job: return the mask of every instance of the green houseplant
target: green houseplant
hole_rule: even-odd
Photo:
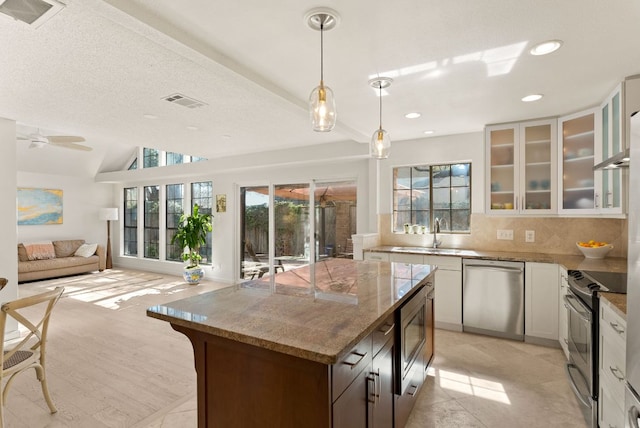
[[[196,203],[193,208],[191,215],[182,214],[179,220],[179,224],[176,234],[172,237],[171,244],[179,243],[183,250],[182,259],[190,263],[184,268],[184,277],[187,282],[197,284],[201,280],[204,275],[204,270],[200,267],[199,263],[202,258],[199,252],[201,246],[206,244],[207,233],[212,232],[211,214],[206,213],[202,214],[199,211],[199,207]]]

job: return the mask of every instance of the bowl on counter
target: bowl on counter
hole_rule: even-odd
[[[578,244],[580,243],[576,243],[576,245],[583,254],[585,258],[596,259],[602,259],[614,248],[613,245],[609,244],[597,247],[585,247]]]

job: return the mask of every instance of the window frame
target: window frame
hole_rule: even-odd
[[[438,218],[436,212],[448,211],[448,221],[441,225],[440,231],[450,234],[471,234],[472,194],[472,162],[457,162],[398,166],[393,168],[392,172],[391,225],[392,233],[433,233],[434,218]],[[428,181],[428,208],[416,208],[413,195],[414,189],[426,189],[426,187],[414,187],[413,171],[417,168],[429,168]],[[428,212],[428,224],[426,231],[420,232],[408,231],[404,228],[404,224],[398,224],[399,218],[408,216],[411,220],[410,225],[419,224],[416,220],[418,218],[417,214]],[[468,188],[468,208],[453,208],[453,189]],[[467,167],[468,184],[462,185],[454,185],[451,171],[453,166],[463,165]],[[455,211],[467,211],[468,224],[466,230],[452,230],[452,219]],[[448,208],[434,207],[434,189],[442,189],[447,187],[449,194]],[[434,186],[434,168],[449,168],[449,186]],[[401,169],[409,169],[410,175],[406,178],[409,182],[409,188],[402,188],[398,187],[397,171]],[[409,191],[409,209],[398,209],[398,194],[402,191]]]
[[[123,188],[123,255],[128,256],[137,256],[138,254],[138,202],[138,186],[133,187],[127,187]],[[134,249],[134,252],[129,252],[130,247]],[[130,239],[127,237],[132,237],[135,239]],[[132,204],[128,204],[128,202],[132,202]]]

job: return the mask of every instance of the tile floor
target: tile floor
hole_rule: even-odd
[[[17,378],[9,394],[6,407],[6,428],[68,427],[185,428],[197,427],[196,412],[195,377],[190,344],[186,338],[167,327],[166,323],[146,317],[145,309],[152,305],[216,289],[224,285],[206,282],[196,287],[185,285],[179,277],[113,269],[102,273],[20,285],[20,295],[29,295],[64,283],[67,291],[52,318],[49,349],[49,380],[52,397],[60,409],[56,415],[49,415],[34,375],[23,375]],[[407,428],[446,427],[586,427],[566,378],[563,367],[564,357],[561,350],[484,336],[436,330],[436,354],[429,377],[420,391],[417,403],[407,424]]]

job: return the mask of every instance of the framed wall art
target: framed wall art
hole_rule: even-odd
[[[17,191],[17,211],[18,225],[38,225],[63,224],[63,191],[59,189],[19,188],[18,188]]]
[[[219,194],[217,195],[216,196],[216,212],[226,212],[226,194]]]

